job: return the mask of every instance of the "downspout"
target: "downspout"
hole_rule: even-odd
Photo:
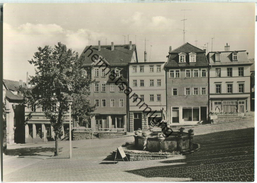
[[[207,113],[208,117],[208,123],[212,122],[210,120],[210,68],[209,59],[207,59],[208,67],[208,115]]]

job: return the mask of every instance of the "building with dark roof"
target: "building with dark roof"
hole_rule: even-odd
[[[200,121],[206,121],[208,117],[207,113],[208,107],[208,64],[206,56],[205,51],[198,48],[189,43],[186,43],[172,51],[170,46],[167,62],[164,67],[165,68],[166,86],[166,107],[167,119],[171,125],[192,125],[197,123]]]
[[[121,87],[128,87],[129,80],[128,69],[129,63],[138,63],[136,45],[131,43],[123,45],[114,45],[113,43],[110,45],[101,45],[99,40],[98,45],[92,46],[87,46],[84,50],[79,59],[83,59],[83,66],[85,69],[85,73],[95,81],[91,86],[90,103],[96,105],[96,109],[93,113],[94,115],[91,119],[87,127],[91,128],[95,131],[126,131],[129,129],[128,118],[128,96],[124,92]],[[119,83],[124,83],[120,86]]]
[[[238,50],[230,51],[230,47],[227,43],[223,51],[209,52],[207,56],[209,62],[210,68],[210,111],[217,113],[244,113],[250,110],[250,68],[252,63],[248,58],[246,50]]]
[[[3,104],[5,107],[5,113],[4,119],[6,122],[6,143],[8,144],[19,143],[23,143],[25,142],[24,133],[25,135],[24,122],[24,118],[25,120],[24,113],[24,105],[22,104],[23,100],[23,96],[20,94],[19,89],[22,85],[24,87],[26,84],[20,80],[21,81],[17,81],[3,79]]]

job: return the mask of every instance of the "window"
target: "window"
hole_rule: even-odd
[[[183,63],[186,62],[186,54],[182,52],[183,53],[179,53],[179,63]]]
[[[198,77],[198,73],[199,71],[198,70],[194,70],[194,73],[193,77]]]
[[[143,73],[144,71],[144,66],[140,66],[140,72]]]
[[[238,75],[240,76],[244,76],[244,67],[239,67],[238,70]]]
[[[111,99],[110,102],[110,107],[114,107],[115,103],[114,99]]]
[[[121,99],[119,101],[119,107],[124,107],[124,101],[125,100]]]
[[[216,68],[216,77],[221,77],[221,68]]]
[[[137,96],[133,96],[133,102],[136,102],[138,98]]]
[[[206,88],[204,86],[202,89],[202,95],[206,95]]]
[[[232,68],[227,68],[227,75],[228,77],[232,77]]]
[[[191,53],[193,52],[189,53],[189,62],[196,62],[196,53]]]
[[[161,72],[161,65],[157,65],[157,72]]]
[[[195,107],[191,108],[183,108],[182,113],[183,111],[183,116],[182,114],[184,121],[199,121],[199,108]]]
[[[244,85],[245,84],[241,83],[239,85],[239,91],[240,93],[244,93]]]
[[[99,69],[95,69],[95,77],[99,77]]]
[[[179,78],[180,76],[180,70],[170,70],[170,78]]]
[[[150,86],[153,87],[154,85],[154,80],[151,79],[150,82]]]
[[[186,77],[190,78],[191,76],[191,71],[189,70],[185,70],[186,72]]]
[[[220,53],[216,53],[215,56],[215,62],[220,62]]]
[[[154,95],[152,94],[150,94],[150,102],[153,102],[154,100]]]
[[[233,91],[233,85],[231,84],[227,84],[227,93],[232,93]]]
[[[137,80],[133,80],[133,87],[137,87]]]
[[[172,93],[174,96],[178,95],[178,93],[177,88],[173,88]]]
[[[105,92],[106,90],[106,84],[102,84],[102,92]]]
[[[221,93],[221,84],[216,84],[216,93],[219,94]]]
[[[140,80],[140,87],[144,87],[144,80]]]
[[[133,66],[132,68],[132,72],[135,73],[137,72],[137,66]]]
[[[95,83],[95,92],[99,92],[99,83]]]
[[[160,102],[161,100],[161,94],[157,94],[157,101]]]
[[[144,101],[144,95],[140,95],[141,101]]]
[[[157,79],[157,86],[161,86],[161,79]]]
[[[170,78],[175,78],[174,71],[175,70],[170,70],[169,74],[170,72]]]
[[[194,95],[198,95],[198,88],[194,88]]]
[[[185,95],[190,95],[190,88],[186,88],[185,93]]]
[[[152,64],[150,67],[150,72],[154,72],[154,66]]]
[[[96,98],[95,103],[96,107],[99,107],[99,100],[97,99]]]
[[[101,77],[105,77],[105,69],[102,69],[101,76]]]
[[[114,92],[115,90],[114,86],[115,88],[115,86],[112,82],[110,85],[110,92]]]
[[[121,70],[119,69],[115,69],[116,77],[120,77],[121,74],[120,73]]]
[[[202,71],[202,77],[206,77],[207,75],[206,70],[204,68]]]
[[[106,105],[106,100],[104,99],[102,99],[102,107],[105,107]]]
[[[237,61],[237,53],[235,51],[232,55],[232,59],[233,61]]]
[[[179,70],[176,70],[176,78],[179,78],[180,77],[180,73]]]

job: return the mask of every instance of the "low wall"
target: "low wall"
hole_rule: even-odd
[[[87,139],[104,138],[115,138],[120,137],[126,135],[126,132],[100,132],[84,131],[73,131],[73,140],[82,140]]]

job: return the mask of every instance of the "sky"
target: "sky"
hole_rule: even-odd
[[[183,23],[185,22],[185,41],[207,51],[223,51],[226,43],[230,45],[230,50],[247,50],[249,53],[249,58],[254,58],[255,8],[255,3],[99,3],[69,4],[22,4],[4,4],[3,65],[3,78],[6,79],[26,81],[26,72],[30,75],[34,75],[34,67],[27,62],[32,58],[38,47],[42,47],[46,45],[54,46],[59,42],[66,44],[68,48],[70,48],[80,54],[86,46],[98,44],[99,39],[102,45],[111,44],[127,44],[131,41],[137,45],[137,51],[139,62],[143,62],[143,53],[146,48],[148,61],[166,61],[166,57],[170,46],[174,49],[184,44],[183,37]]]

